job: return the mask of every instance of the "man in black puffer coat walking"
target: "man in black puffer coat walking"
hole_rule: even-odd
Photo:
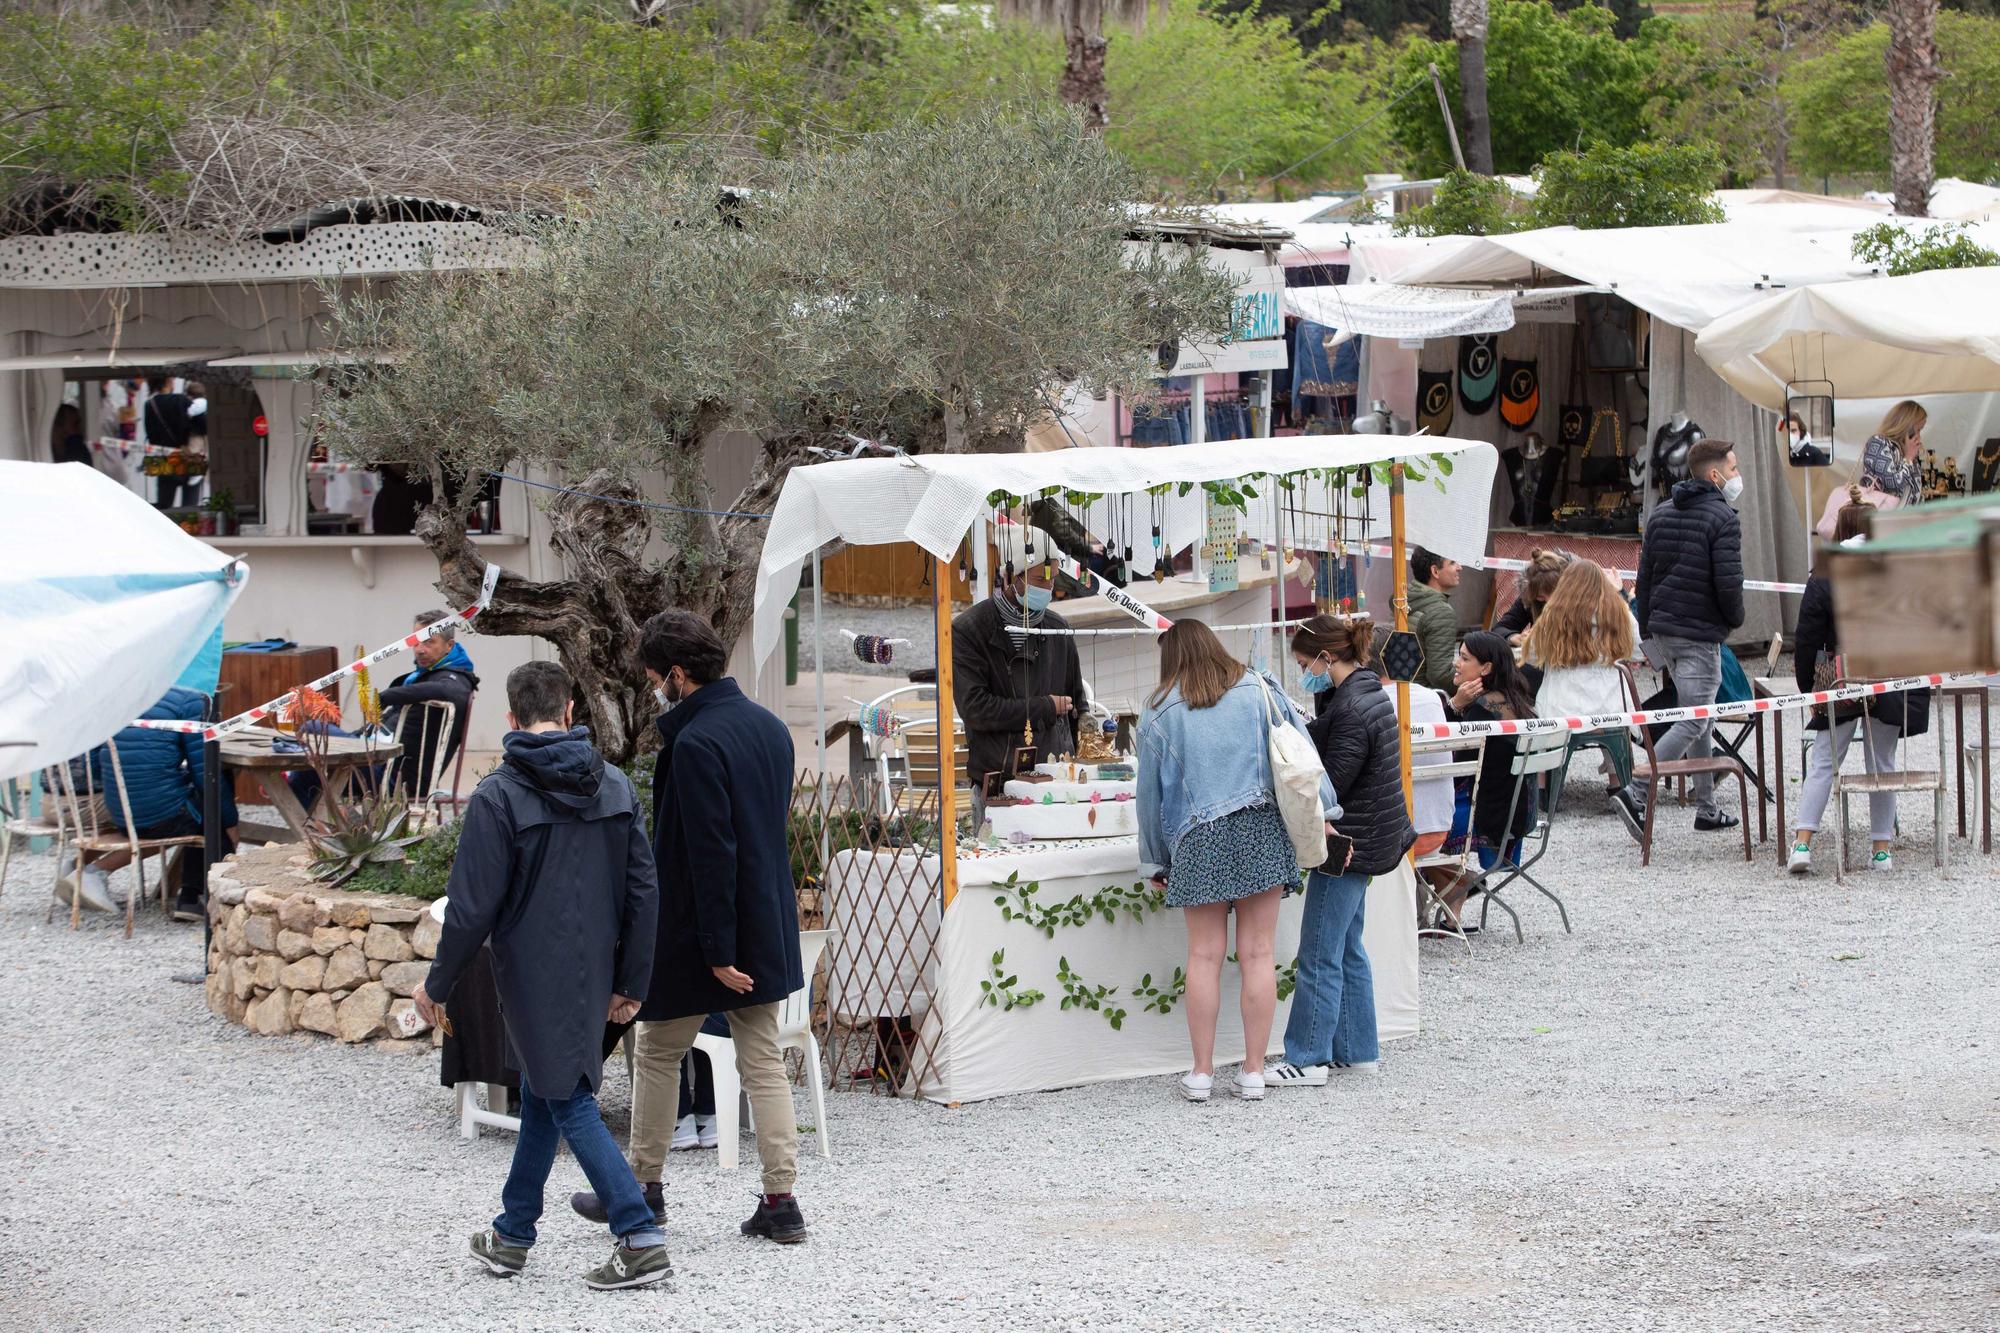
[[[1636,613],[1642,639],[1653,644],[1655,661],[1671,673],[1679,706],[1696,707],[1714,703],[1721,681],[1720,646],[1744,619],[1740,520],[1733,506],[1744,488],[1733,443],[1707,438],[1694,444],[1688,454],[1689,478],[1673,487],[1670,506],[1656,509],[1646,525],[1636,588]],[[1712,720],[1677,722],[1654,747],[1660,761],[1711,755]],[[1696,830],[1714,831],[1735,828],[1739,820],[1721,809],[1714,798],[1712,776],[1698,774],[1692,782],[1697,804]],[[1643,790],[1634,780],[1613,801],[1635,838],[1643,837],[1646,815]]]

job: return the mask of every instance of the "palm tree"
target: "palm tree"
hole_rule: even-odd
[[[1928,198],[1933,181],[1936,100],[1935,85],[1942,77],[1935,37],[1939,0],[1892,0],[1886,9],[1891,33],[1886,59],[1890,93],[1891,178],[1897,213],[1912,216],[1928,216]]]
[[[1064,101],[1081,109],[1088,132],[1102,134],[1109,121],[1105,74],[1106,37],[1105,26],[1107,17],[1114,22],[1143,24],[1153,11],[1166,11],[1168,0],[1000,0],[1000,13],[1061,30],[1065,44],[1065,66],[1059,89]]]
[[[1468,169],[1477,174],[1492,175],[1494,168],[1488,107],[1485,51],[1488,26],[1488,0],[1450,0],[1450,15],[1453,34],[1458,48],[1458,63],[1465,141],[1463,145]]]

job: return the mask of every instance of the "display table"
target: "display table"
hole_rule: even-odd
[[[1135,991],[1145,978],[1164,991],[1187,959],[1183,913],[1163,908],[1054,926],[1052,937],[1027,920],[1008,919],[998,898],[1019,911],[1016,887],[1035,884],[1032,904],[1042,910],[1140,883],[1136,838],[1031,845],[1020,851],[971,850],[958,859],[958,894],[949,910],[939,913],[939,858],[919,851],[837,851],[828,862],[827,926],[835,935],[828,953],[827,1004],[836,1022],[860,1024],[908,1015],[919,1027],[930,1058],[917,1063],[915,1091],[935,1101],[954,1102],[1183,1071],[1190,1067],[1186,1021],[1178,1000],[1164,1013],[1149,1011]],[[1378,1029],[1383,1042],[1414,1035],[1418,1027],[1415,885],[1406,864],[1368,889],[1364,938],[1374,976]],[[1242,1059],[1236,964],[1224,964],[1216,1048],[1219,1065]],[[1062,1006],[1065,991],[1057,976],[1065,958],[1077,985],[1116,987],[1104,1003],[1127,1011],[1116,1030],[1102,1011]],[[1294,895],[1281,906],[1275,956],[1281,967],[1294,961],[1304,898]],[[987,1002],[981,983],[1016,977],[1014,1008]],[[1279,1001],[1269,1055],[1280,1055],[1290,1000]],[[1043,993],[1034,1004],[1018,1003],[1029,990]]]

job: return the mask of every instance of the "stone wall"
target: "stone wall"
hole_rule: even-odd
[[[423,899],[327,889],[309,877],[309,859],[294,843],[244,849],[210,870],[209,905],[212,926],[206,994],[211,1010],[264,1036],[310,1031],[347,1042],[378,1041],[400,1049],[429,1050],[440,1038],[418,1014],[410,997],[427,974],[440,930]]]

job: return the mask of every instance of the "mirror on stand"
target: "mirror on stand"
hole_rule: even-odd
[[[1833,386],[1829,381],[1801,381],[1787,384],[1786,410],[1777,427],[1778,440],[1785,449],[1787,463],[1793,467],[1827,467],[1833,462],[1834,405]]]

